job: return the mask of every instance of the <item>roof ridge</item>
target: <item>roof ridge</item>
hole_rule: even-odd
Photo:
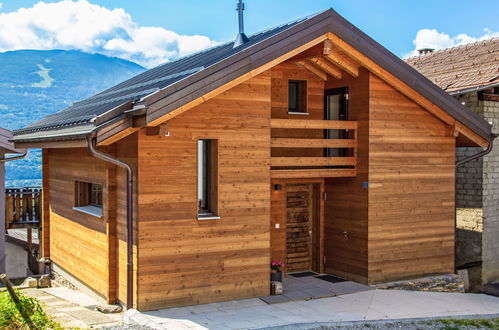
[[[270,31],[279,29],[288,25],[292,25],[306,20],[316,16],[325,12],[330,9],[328,9],[309,15],[308,15],[299,19],[292,20],[285,23],[261,30],[252,34],[247,37],[251,38],[266,33]],[[193,56],[199,55],[217,48],[226,46],[230,44],[234,43],[234,40],[223,42],[211,47],[189,54],[176,58],[175,60],[163,63],[156,66],[148,69],[149,70],[170,64],[174,63],[181,60],[187,59]]]
[[[471,46],[475,46],[479,44],[483,44],[491,42],[496,40],[496,38],[499,42],[499,37],[493,37],[488,39],[480,40],[476,40],[476,41],[464,44],[457,45],[450,47],[445,48],[436,50],[430,53],[422,54],[420,54],[404,59],[404,61],[407,61],[423,57],[429,57],[433,55],[440,54],[454,49],[463,48]]]

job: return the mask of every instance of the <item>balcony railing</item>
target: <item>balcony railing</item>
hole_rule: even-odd
[[[271,119],[272,132],[271,145],[272,151],[271,164],[272,178],[301,178],[324,177],[349,177],[356,176],[357,159],[356,155],[357,145],[357,121],[317,120]],[[325,138],[327,131],[338,131],[342,134],[330,134],[330,136],[340,136],[345,138]]]
[[[5,219],[7,229],[25,227],[32,227],[39,224],[41,216],[41,196],[42,188],[7,188],[6,190]]]

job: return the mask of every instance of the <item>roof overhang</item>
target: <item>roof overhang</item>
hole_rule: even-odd
[[[4,153],[7,153],[22,154],[26,153],[26,150],[18,147],[15,147],[13,143],[10,141],[13,137],[12,133],[8,130],[1,128],[0,129],[0,149],[3,149]]]

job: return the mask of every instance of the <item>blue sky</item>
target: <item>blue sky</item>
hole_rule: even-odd
[[[435,48],[447,47],[496,35],[499,30],[499,1],[488,1],[486,6],[467,1],[433,0],[408,1],[404,0],[367,1],[337,0],[333,1],[319,0],[312,1],[280,0],[245,0],[246,6],[245,16],[246,30],[248,34],[264,29],[332,7],[351,22],[397,55],[404,56],[415,50],[413,42],[419,35],[418,45],[429,45]],[[149,54],[126,54],[128,48],[148,47],[148,43],[139,39],[158,33],[156,39],[164,35],[164,31],[144,29],[141,33],[134,34],[134,43],[125,43],[119,40],[107,45],[99,44],[103,53],[128,58],[151,66],[166,58],[174,58],[195,50],[233,39],[236,33],[237,25],[235,8],[236,0],[182,0],[88,0],[89,4],[96,5],[108,9],[121,8],[130,15],[132,23],[121,23],[120,27],[107,27],[108,34],[124,30],[124,34],[130,33],[130,27],[123,28],[123,24],[129,26],[162,28],[182,36],[203,35],[205,39],[184,39],[183,46],[173,47],[171,43],[158,44]],[[22,13],[18,11],[20,7],[31,8],[39,1],[23,0],[0,0],[3,5],[0,13],[18,13],[18,21],[23,19]],[[70,44],[63,42],[39,43],[31,41],[35,48],[47,48],[51,45],[60,48],[72,48]],[[26,43],[6,41],[2,44],[2,37],[0,31],[0,51],[23,47]],[[73,47],[89,51],[88,40],[82,40],[83,48],[77,42]],[[45,3],[61,4],[61,0],[54,1],[44,0]],[[161,47],[168,48],[168,52],[159,55]],[[2,15],[0,15],[0,29],[2,26]],[[43,15],[56,10],[48,10]],[[94,47],[94,51],[99,52],[98,47]],[[39,15],[32,16],[35,21]],[[40,26],[47,25],[41,21]],[[26,15],[27,20],[32,18]]]

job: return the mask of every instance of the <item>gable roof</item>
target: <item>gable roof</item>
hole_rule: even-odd
[[[250,36],[248,42],[234,49],[233,42],[229,42],[158,66],[135,76],[117,85],[84,100],[75,103],[69,107],[46,117],[21,129],[15,131],[15,135],[49,130],[69,126],[77,126],[90,123],[115,108],[138,100],[168,86],[173,86],[178,82],[203,70],[210,66],[246,49],[261,41],[269,38],[306,19],[304,18]]]
[[[323,41],[321,37],[331,32],[363,54],[411,88],[469,128],[484,139],[490,140],[491,125],[443,91],[422,75],[350,23],[330,8],[330,10],[250,36],[248,42],[237,48],[233,48],[233,41],[177,60],[154,68],[90,98],[14,132],[16,142],[81,139],[94,130],[102,128],[119,119],[124,119],[137,102],[145,105],[148,123],[156,121],[165,115],[257,69],[314,40]]]
[[[11,132],[10,131],[0,127],[0,149],[4,149],[5,154],[6,153],[25,153],[25,150],[22,149],[18,149],[14,148],[14,144],[13,143],[9,141],[13,136]]]
[[[451,94],[455,94],[473,89],[482,89],[499,85],[499,37],[464,45],[446,49],[406,59],[405,61],[441,88]]]

